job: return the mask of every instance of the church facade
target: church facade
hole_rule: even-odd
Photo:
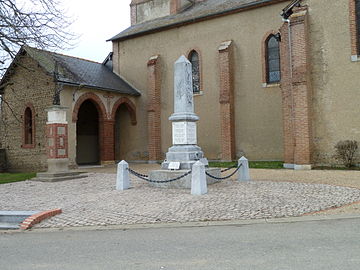
[[[334,146],[338,141],[350,139],[360,141],[360,103],[358,97],[360,81],[357,75],[360,71],[360,51],[359,32],[360,0],[311,0],[295,1],[273,0],[133,0],[130,7],[132,25],[110,39],[113,45],[113,52],[102,65],[123,81],[112,89],[83,82],[55,81],[63,87],[60,96],[60,104],[68,108],[69,135],[68,136],[70,165],[75,166],[88,163],[112,163],[117,160],[160,162],[171,145],[171,124],[168,118],[173,113],[173,64],[181,55],[185,55],[193,65],[193,83],[195,110],[200,119],[198,123],[198,143],[209,160],[233,160],[245,154],[251,160],[282,160],[287,168],[308,169],[315,165],[334,165]],[[2,145],[6,150],[11,169],[21,169],[24,162],[23,156],[29,149],[21,147],[24,135],[9,139],[3,136]],[[35,119],[37,134],[44,127],[45,103],[41,102],[43,106],[35,109],[33,115],[41,116],[41,122]],[[45,145],[34,145],[42,167],[46,166],[46,156]],[[31,95],[26,97],[16,113],[26,119],[26,103],[35,99]],[[2,88],[4,99],[13,97],[14,84]],[[13,125],[20,132],[24,133],[27,125]],[[7,75],[6,80],[10,82],[16,78],[16,72]],[[47,105],[51,104],[53,91],[47,90],[48,96]],[[36,86],[31,92],[38,92],[44,87]],[[79,73],[83,66],[79,65],[74,73]],[[52,77],[48,77],[49,85],[53,83]],[[88,155],[97,157],[86,161]],[[7,111],[6,121],[12,118]],[[35,163],[25,168],[36,168]],[[21,153],[15,160],[14,153]],[[2,117],[7,109],[3,107]],[[37,107],[34,100],[31,106]]]

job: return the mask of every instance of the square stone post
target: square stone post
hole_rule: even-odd
[[[48,116],[48,120],[46,124],[47,146],[47,152],[48,172],[63,172],[68,171],[68,166],[69,162],[68,155],[68,123],[66,119],[66,113],[68,108],[55,105],[47,109]]]
[[[249,166],[248,159],[243,156],[238,161],[238,166],[242,166],[239,168],[238,175],[238,181],[243,182],[251,181],[250,180]]]
[[[205,171],[205,165],[199,161],[197,161],[192,167],[192,171],[191,190],[191,194],[194,195],[203,195],[207,193],[207,183]]]
[[[130,185],[130,178],[128,169],[129,167],[127,162],[123,160],[122,161],[118,163],[117,170],[116,189],[117,190],[124,190],[129,189]]]

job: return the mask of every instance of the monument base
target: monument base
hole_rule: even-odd
[[[68,172],[47,172],[37,173],[36,177],[31,179],[31,181],[50,182],[54,182],[61,181],[70,180],[88,177],[87,175],[79,172],[66,171]]]
[[[56,159],[49,159],[47,160],[48,166],[48,170],[47,172],[43,172],[37,173],[36,177],[30,180],[34,181],[49,182],[53,182],[83,178],[87,177],[87,175],[83,174],[80,173],[82,172],[69,171],[68,165],[69,163],[69,159],[67,158],[60,158]]]
[[[153,170],[155,171],[151,171],[149,175],[149,179],[159,181],[165,181],[169,179],[173,179],[182,175],[183,175],[190,170]],[[191,189],[191,183],[192,175],[190,174],[181,179],[172,182],[164,183],[150,183],[151,186],[161,188],[182,188]],[[219,168],[207,168],[206,171],[207,172],[212,175],[216,177],[220,177],[221,175],[221,169]],[[208,176],[206,176],[207,184],[208,185],[218,182],[218,180],[216,180]]]
[[[176,145],[171,147],[170,147],[167,153],[166,154],[166,158],[164,162],[162,163],[161,168],[167,170],[171,162],[180,162],[180,170],[184,170],[188,169],[190,170],[195,162],[199,160],[204,159],[204,154],[199,146],[195,145]],[[207,159],[206,161],[204,160],[207,164]]]

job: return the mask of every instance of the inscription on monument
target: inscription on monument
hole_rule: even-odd
[[[196,144],[197,144],[196,127],[196,123],[194,122],[174,122],[172,123],[173,129],[173,133],[172,131],[173,137],[173,144],[175,145]]]

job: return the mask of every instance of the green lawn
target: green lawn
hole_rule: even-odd
[[[2,184],[14,182],[22,181],[35,177],[36,173],[0,173],[0,184]]]
[[[318,167],[314,167],[313,170],[348,170],[352,171],[350,170],[356,170],[354,171],[360,170],[360,167],[354,167],[356,166],[348,168],[344,167],[328,166],[316,166]]]
[[[279,161],[251,161],[249,162],[249,166],[250,168],[269,169],[282,169],[283,167],[283,162]],[[216,167],[227,168],[235,165],[237,163],[235,162],[209,162],[209,167]]]

